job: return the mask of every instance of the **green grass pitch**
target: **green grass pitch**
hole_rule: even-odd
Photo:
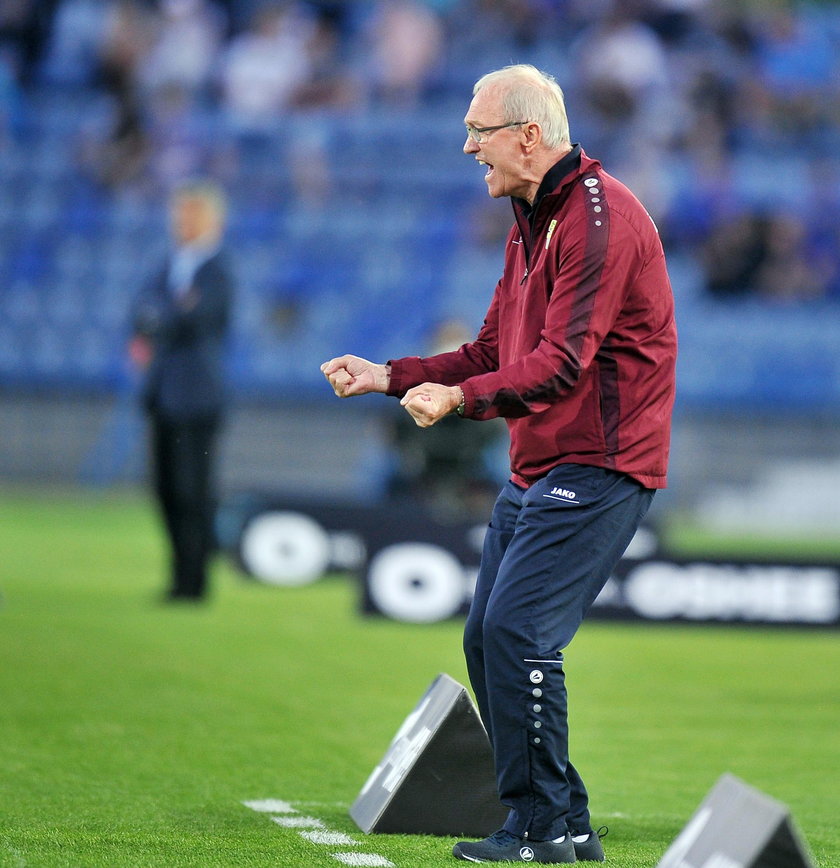
[[[416,627],[358,615],[356,585],[346,577],[332,577],[301,589],[274,589],[246,580],[223,560],[215,566],[213,600],[203,607],[161,605],[163,554],[156,519],[142,497],[84,494],[53,496],[14,491],[0,498],[0,866],[330,866],[376,863],[374,856],[406,868],[452,865],[451,840],[422,836],[363,835],[348,817],[349,806],[407,714],[439,671],[465,682],[458,622]],[[789,806],[820,867],[840,866],[840,639],[837,632],[625,625],[588,622],[566,654],[574,757],[590,786],[594,822],[609,825],[608,863],[616,868],[652,868],[723,771],[731,772]],[[320,844],[242,803],[262,799],[286,800],[299,816],[315,817],[332,836],[342,832],[357,844],[329,836]]]

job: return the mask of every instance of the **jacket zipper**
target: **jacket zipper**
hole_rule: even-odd
[[[526,264],[525,270],[519,284],[520,286],[524,284],[528,277],[530,268],[531,244],[533,237],[532,228],[529,221],[526,220],[526,225],[524,229],[517,215],[517,223],[520,229],[520,236],[523,242]],[[534,225],[537,224],[535,219]]]

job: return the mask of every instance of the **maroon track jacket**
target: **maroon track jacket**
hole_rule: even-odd
[[[506,241],[504,271],[477,339],[457,350],[423,359],[414,356],[391,361],[390,395],[402,396],[410,388],[425,382],[462,386],[465,400],[464,416],[475,420],[504,416],[509,427],[512,480],[525,488],[561,463],[581,463],[624,472],[648,488],[665,488],[675,384],[676,334],[673,297],[661,243],[654,222],[634,195],[577,146],[546,174],[531,210],[525,200],[513,199],[516,221]]]

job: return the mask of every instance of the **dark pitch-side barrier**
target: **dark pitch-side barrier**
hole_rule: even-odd
[[[814,868],[814,863],[807,845],[793,819],[787,806],[752,787],[733,775],[728,773],[722,775],[655,868]]]
[[[402,503],[371,506],[301,501],[297,498],[250,494],[230,501],[221,508],[217,523],[222,546],[232,551],[243,570],[257,580],[281,586],[307,584],[332,571],[352,572],[360,578],[362,611],[408,622],[435,622],[465,613],[473,593],[484,533],[484,524],[442,518],[419,504]],[[840,564],[819,561],[787,561],[729,558],[685,558],[666,551],[652,527],[642,527],[592,608],[591,618],[696,623],[722,623],[840,627]]]
[[[350,809],[351,818],[365,832],[485,837],[502,825],[509,812],[498,801],[491,747],[477,710],[465,687],[442,672],[432,683],[400,727],[382,758],[369,776]]]

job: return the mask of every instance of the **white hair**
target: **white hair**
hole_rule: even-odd
[[[518,64],[504,67],[484,75],[474,84],[473,95],[489,84],[503,87],[502,102],[506,122],[531,121],[539,124],[542,130],[544,143],[548,148],[555,149],[571,143],[563,92],[554,77],[529,64]]]

